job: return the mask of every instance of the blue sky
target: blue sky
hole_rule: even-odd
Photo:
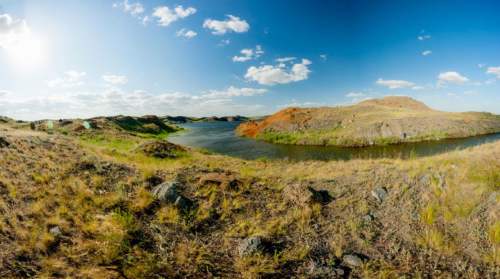
[[[14,0],[0,0],[0,114],[22,119],[53,118],[124,114],[194,115],[261,115],[271,113],[288,106],[348,105],[364,99],[393,95],[407,95],[422,101],[437,109],[449,111],[479,110],[500,113],[500,4],[495,1],[298,1],[285,0],[267,1],[234,1],[226,0],[198,1],[88,0],[84,1]]]

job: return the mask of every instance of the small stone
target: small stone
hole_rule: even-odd
[[[8,146],[10,146],[10,142],[7,141],[4,137],[0,137],[0,148],[10,147]]]
[[[254,236],[252,237],[248,237],[241,241],[238,248],[238,252],[240,256],[247,256],[258,252],[263,250],[263,241],[262,237],[258,236]]]
[[[49,233],[56,237],[60,236],[62,233],[62,232],[59,226],[53,226],[49,229]]]
[[[363,220],[365,223],[369,223],[373,221],[374,220],[374,216],[370,213],[366,214],[364,217],[363,215]]]
[[[183,211],[187,211],[192,207],[194,203],[189,199],[181,195],[179,195],[176,200],[174,204],[179,210]]]
[[[311,199],[312,199],[313,202],[321,203],[321,204],[325,205],[331,202],[333,199],[327,190],[316,190],[311,187],[308,187],[308,189],[312,195]]]
[[[358,267],[362,266],[363,262],[361,258],[359,256],[351,254],[349,254],[343,256],[343,263],[348,266],[351,267]]]
[[[344,276],[346,272],[345,271],[344,269],[340,268],[335,268],[334,271],[337,276]]]
[[[380,203],[384,201],[388,194],[388,193],[385,187],[379,187],[375,189],[370,194]]]
[[[178,189],[180,184],[178,182],[174,181],[175,182],[165,182],[157,186],[153,189],[152,194],[157,200],[164,202],[175,203],[179,196]]]

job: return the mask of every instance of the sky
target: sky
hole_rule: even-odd
[[[253,116],[269,114],[289,106],[305,107],[350,105],[365,99],[394,95],[409,96],[424,102],[433,108],[446,111],[487,111],[500,114],[500,2],[492,0],[456,1],[312,0],[305,1],[291,0],[239,0],[175,0],[84,0],[0,0],[0,115],[26,120],[144,114],[201,116],[244,115]]]

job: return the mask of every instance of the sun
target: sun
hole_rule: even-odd
[[[13,41],[5,48],[8,58],[10,62],[13,66],[22,70],[32,70],[41,67],[46,61],[46,49],[45,45],[42,40],[38,38],[30,32],[29,32],[17,37],[14,41]]]

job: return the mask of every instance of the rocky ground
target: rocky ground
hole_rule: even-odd
[[[242,124],[238,127],[238,131],[241,135],[277,143],[311,145],[365,146],[370,145],[379,145],[428,140],[437,140],[447,138],[459,138],[500,132],[500,116],[487,113],[451,113],[432,110],[424,104],[408,97],[386,97],[382,99],[368,100],[352,106],[328,108],[288,108],[259,121],[249,121]]]
[[[248,161],[204,153],[165,143],[154,135],[136,134],[102,122],[99,129],[83,129],[76,133],[33,131],[28,126],[7,120],[0,127],[0,278],[350,278],[499,278],[500,271],[500,142],[437,156],[407,160],[384,159],[329,162]]]

